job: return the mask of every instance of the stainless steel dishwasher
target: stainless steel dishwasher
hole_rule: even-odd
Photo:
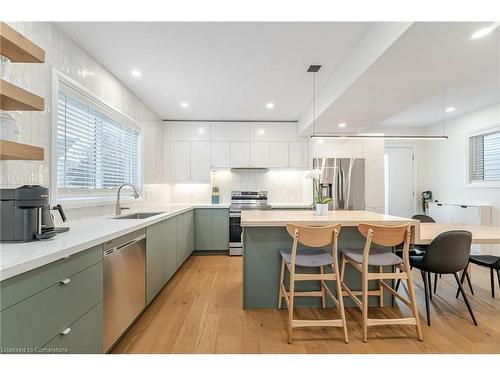
[[[119,238],[106,242],[103,249],[104,288],[103,305],[103,329],[104,333],[103,346],[105,353],[109,350],[129,327],[146,306],[145,256],[146,252],[146,237],[144,229],[127,234]]]

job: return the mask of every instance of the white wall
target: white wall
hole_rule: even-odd
[[[482,205],[492,205],[492,216],[491,221],[492,225],[500,226],[500,188],[471,188],[466,186],[467,152],[467,140],[469,133],[487,127],[500,123],[500,103],[450,120],[446,124],[446,133],[449,138],[445,141],[427,141],[422,144],[421,153],[422,165],[421,176],[419,180],[420,190],[432,190],[433,198],[443,202]],[[428,135],[441,131],[440,126],[430,126],[425,129]]]
[[[45,98],[45,110],[41,112],[9,112],[17,119],[21,133],[21,142],[43,147],[45,151],[45,161],[0,161],[0,188],[15,187],[25,184],[37,184],[50,187],[51,160],[51,128],[52,68],[55,68],[77,81],[113,107],[123,112],[143,125],[144,133],[144,177],[146,201],[168,199],[168,185],[162,185],[164,181],[163,159],[161,152],[163,146],[162,127],[161,119],[110,72],[65,34],[56,24],[49,22],[8,23],[15,29],[46,51],[46,62],[42,64],[11,64],[12,75],[22,78],[24,88]],[[89,207],[78,209],[67,209],[67,215],[71,220],[78,217],[112,213],[113,205],[97,207]]]

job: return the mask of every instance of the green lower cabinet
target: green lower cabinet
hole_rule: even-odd
[[[55,336],[68,328],[74,322],[103,300],[103,276],[102,261],[94,265],[66,278],[46,289],[0,312],[0,342],[3,351],[33,352],[51,341]]]
[[[192,243],[191,237],[192,233],[192,226],[193,220],[192,211],[187,212],[177,216],[177,235],[176,239],[177,257],[177,263],[179,268],[189,256],[193,250],[190,247]]]
[[[177,253],[177,219],[176,217],[165,220],[164,256],[164,277],[165,283],[174,275],[178,268]]]
[[[146,277],[147,303],[149,304],[158,293],[166,282],[165,278],[164,257],[164,250],[166,243],[165,238],[167,221],[162,221],[147,227],[146,232],[147,239],[146,240]]]
[[[229,210],[222,208],[211,208],[207,209],[196,209],[194,215],[195,237],[195,250],[200,251],[228,250],[229,246]]]
[[[103,329],[102,325],[103,313],[103,304],[101,302],[80,318],[69,326],[65,331],[60,333],[37,352],[44,354],[55,354],[59,353],[70,354],[98,354],[102,353],[103,338],[102,335]]]

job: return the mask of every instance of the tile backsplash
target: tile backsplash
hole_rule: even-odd
[[[47,61],[43,64],[31,64],[9,63],[9,81],[45,98],[45,110],[41,112],[8,112],[15,118],[20,129],[20,142],[42,147],[45,151],[45,159],[41,161],[0,161],[0,187],[15,187],[25,184],[38,184],[49,187],[50,183],[51,164],[52,94],[52,69],[55,68],[81,84],[108,104],[126,114],[143,125],[144,133],[144,176],[145,190],[150,192],[146,200],[157,199],[161,200],[168,196],[169,186],[164,185],[162,151],[162,120],[147,105],[138,98],[117,78],[61,30],[57,24],[50,22],[9,22],[10,26],[45,50]],[[72,209],[68,211],[68,217],[79,216],[90,216],[109,210],[109,207],[92,207],[84,209]]]

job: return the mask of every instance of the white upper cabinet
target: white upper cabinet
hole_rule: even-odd
[[[171,142],[170,155],[170,177],[172,181],[177,182],[188,182],[190,179],[190,142]]]
[[[269,168],[269,142],[250,142],[250,166],[256,168]]]
[[[190,158],[191,182],[210,182],[210,172],[211,168],[210,163],[210,142],[202,141],[195,141],[191,143]]]
[[[216,141],[211,143],[211,168],[231,168],[231,151],[230,142],[226,141]]]
[[[250,142],[231,142],[230,147],[231,168],[245,168],[250,167]]]
[[[309,168],[309,151],[308,142],[296,141],[298,142],[288,142],[289,152],[288,151],[289,158],[289,168]]]
[[[272,168],[284,168],[289,167],[289,142],[269,142],[269,166]]]
[[[293,123],[272,123],[265,122],[261,123],[251,123],[250,128],[250,141],[296,141],[297,137],[296,133],[297,131],[297,124]]]
[[[212,122],[211,125],[211,141],[250,141],[250,124],[245,122]]]
[[[171,129],[170,132],[170,136],[172,141],[210,141],[210,122],[171,122],[170,125]]]

